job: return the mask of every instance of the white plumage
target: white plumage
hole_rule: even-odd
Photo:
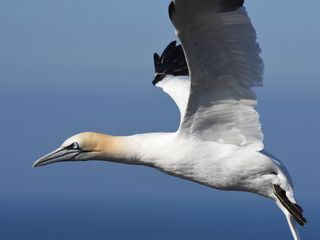
[[[264,147],[259,115],[254,108],[257,102],[253,87],[262,86],[263,64],[260,54],[260,49],[256,41],[256,34],[241,0],[174,0],[169,6],[169,13],[184,51],[174,43],[170,43],[160,58],[156,53],[154,57],[156,70],[154,84],[172,97],[180,111],[181,117],[179,129],[173,133],[163,133],[141,134],[125,137],[117,137],[94,133],[82,133],[67,139],[60,148],[38,160],[33,166],[41,166],[55,162],[85,160],[93,159],[132,164],[145,165],[156,168],[168,174],[190,180],[217,189],[252,192],[274,200],[286,216],[295,240],[299,239],[295,226],[295,220],[302,226],[306,223],[301,207],[295,201],[290,177],[282,165],[270,155],[262,151]]]
[[[177,105],[179,109],[180,113],[180,126],[181,126],[183,119],[185,115],[188,103],[189,96],[190,90],[190,78],[187,76],[174,76],[170,75],[165,77],[162,81],[158,82],[155,86],[162,88],[164,92],[168,94],[174,101]]]

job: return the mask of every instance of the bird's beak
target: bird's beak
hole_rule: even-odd
[[[70,161],[72,160],[81,153],[81,150],[70,150],[62,148],[59,148],[54,151],[44,156],[36,161],[33,165],[33,167],[38,167],[54,163],[59,162]]]

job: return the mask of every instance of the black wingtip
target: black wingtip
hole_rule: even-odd
[[[273,185],[275,195],[279,200],[282,205],[287,209],[289,213],[293,216],[297,223],[303,226],[306,224],[307,224],[307,220],[303,215],[303,209],[298,205],[294,203],[293,203],[287,198],[286,193],[281,187],[277,185]]]
[[[154,67],[156,68],[157,65],[159,61],[160,57],[157,53],[154,53],[153,57],[154,61]]]
[[[189,73],[186,59],[181,45],[177,45],[177,41],[172,41],[172,42],[168,44],[168,45],[160,56],[158,55],[160,54],[155,53],[153,57],[154,58],[155,72],[156,76],[161,76],[160,81],[166,76],[168,75],[179,76],[185,76],[189,75]],[[159,82],[158,80],[156,83]]]
[[[168,9],[169,16],[170,20],[172,20],[175,9],[175,5],[174,2],[171,2]]]
[[[154,53],[153,57],[154,55],[154,61],[157,62],[159,60],[160,56],[156,53]]]
[[[156,74],[154,80],[153,79],[152,83],[155,87],[157,83],[161,82],[163,78],[165,78],[166,75],[162,74]]]

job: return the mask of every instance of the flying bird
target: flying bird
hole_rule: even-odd
[[[144,165],[158,169],[167,174],[196,182],[212,188],[223,190],[251,192],[273,200],[283,212],[287,220],[294,239],[300,239],[294,223],[304,226],[307,222],[300,207],[295,200],[292,182],[286,169],[276,158],[264,151],[263,136],[258,113],[255,109],[257,102],[253,88],[262,86],[264,64],[260,56],[261,51],[256,40],[256,33],[247,14],[243,0],[173,0],[169,6],[169,15],[182,46],[171,42],[161,55],[154,54],[155,72],[154,85],[162,89],[175,101],[180,111],[181,117],[178,131],[171,133],[152,133],[127,136],[114,136],[90,132],[78,134],[66,140],[58,149],[36,161],[34,167],[42,166],[56,162],[98,160],[139,165]]]

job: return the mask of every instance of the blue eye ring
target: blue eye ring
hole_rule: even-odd
[[[81,150],[81,149],[78,143],[76,142],[73,143],[67,147],[66,148],[66,149],[71,150]]]

